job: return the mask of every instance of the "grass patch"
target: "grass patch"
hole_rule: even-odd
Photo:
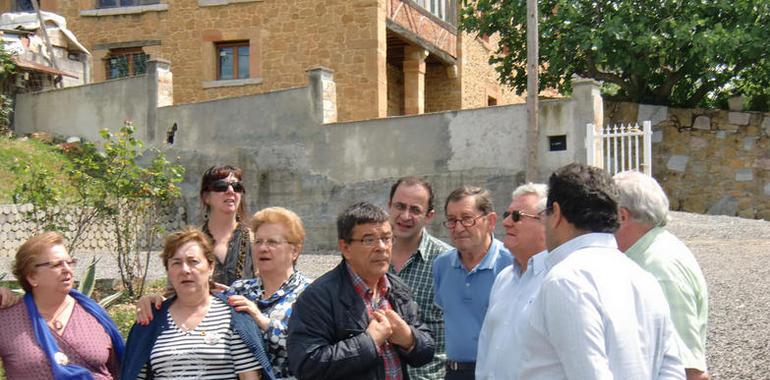
[[[18,185],[18,181],[11,168],[17,161],[29,163],[36,167],[41,167],[53,173],[58,173],[56,178],[62,182],[66,181],[66,177],[63,173],[68,161],[57,146],[46,144],[37,140],[27,139],[19,139],[0,137],[0,203],[5,204],[9,204],[13,203],[12,195],[15,187]]]

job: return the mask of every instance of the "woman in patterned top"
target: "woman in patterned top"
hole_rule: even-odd
[[[0,319],[3,325],[0,329],[0,355],[8,379],[112,379],[117,377],[124,346],[120,333],[105,311],[93,300],[73,289],[75,260],[67,253],[62,236],[55,232],[45,232],[29,239],[18,249],[13,266],[13,272],[26,293],[22,301],[0,311]]]
[[[269,378],[273,378],[261,337],[252,332],[256,329],[255,322],[230,308],[222,298],[210,294],[215,262],[211,244],[201,231],[191,228],[168,235],[162,257],[169,281],[177,295],[167,300],[156,311],[152,322],[146,326],[137,324],[133,326],[129,335],[121,378],[126,379],[146,378],[161,379],[183,378],[206,379],[260,379],[262,374]]]
[[[305,232],[301,219],[292,211],[278,206],[258,211],[252,218],[251,229],[255,237],[252,249],[255,265],[260,276],[253,279],[237,280],[224,295],[229,296],[228,301],[236,310],[246,312],[256,321],[262,332],[274,372],[277,378],[286,379],[293,379],[288,370],[286,342],[288,323],[294,303],[301,292],[308,286],[309,282],[307,278],[295,270],[295,265],[303,247]]]
[[[205,210],[205,219],[202,228],[214,244],[213,252],[217,260],[217,267],[214,274],[214,281],[228,286],[234,281],[241,278],[250,278],[254,276],[249,233],[248,228],[242,223],[245,217],[245,189],[241,181],[242,175],[241,169],[227,165],[216,165],[208,169],[203,175],[201,180],[200,197],[201,203]]]

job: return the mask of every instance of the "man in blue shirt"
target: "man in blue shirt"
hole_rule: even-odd
[[[435,259],[433,269],[435,302],[444,312],[445,334],[445,343],[447,359],[445,380],[474,379],[475,365],[479,334],[489,303],[490,290],[498,273],[513,262],[512,254],[492,234],[498,217],[494,211],[490,191],[479,187],[463,186],[453,191],[448,197],[445,203],[445,211],[446,221],[442,224],[449,229],[451,240],[456,249],[445,252]]]

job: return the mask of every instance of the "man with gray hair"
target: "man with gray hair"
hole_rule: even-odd
[[[546,272],[544,262],[547,256],[544,225],[540,221],[540,213],[546,208],[547,194],[547,185],[527,183],[516,188],[512,194],[512,201],[503,215],[502,223],[506,233],[503,239],[504,246],[512,253],[514,260],[512,265],[502,270],[495,279],[490,296],[489,304],[479,337],[475,376],[477,380],[484,379],[517,379],[516,372],[522,361],[522,328],[529,320],[529,306],[538,293]]]
[[[615,234],[619,249],[657,279],[663,290],[669,305],[672,320],[676,331],[681,339],[680,356],[685,367],[688,380],[701,380],[708,379],[705,351],[708,311],[708,294],[706,281],[695,258],[689,249],[678,238],[663,228],[668,222],[669,202],[663,190],[654,178],[635,171],[627,171],[616,174],[614,179],[620,191],[618,207],[620,225]]]

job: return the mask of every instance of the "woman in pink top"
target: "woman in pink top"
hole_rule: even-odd
[[[31,238],[21,246],[17,252],[13,266],[13,273],[26,292],[21,302],[0,311],[0,356],[8,379],[114,379],[119,372],[119,362],[123,349],[123,341],[115,325],[104,310],[92,300],[73,289],[73,270],[77,261],[69,256],[63,244],[63,236],[54,232],[47,232]]]

